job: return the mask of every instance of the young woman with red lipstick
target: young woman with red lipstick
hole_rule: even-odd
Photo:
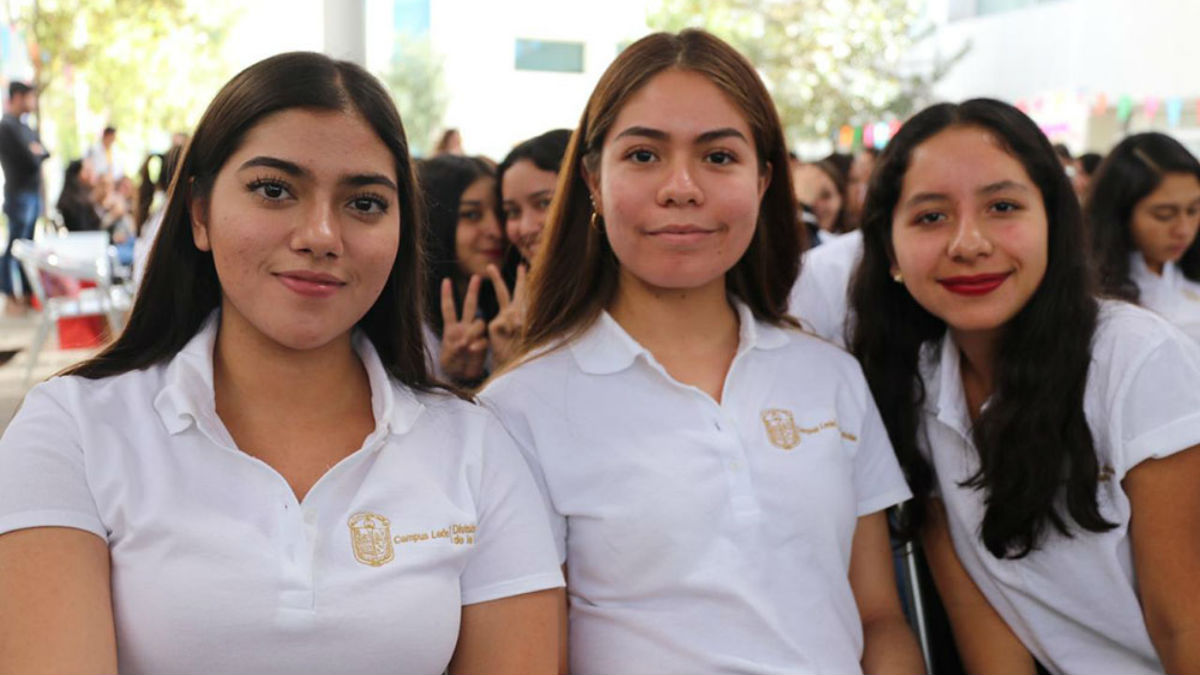
[[[841,350],[795,328],[785,309],[801,248],[782,130],[767,90],[746,58],[710,34],[693,30],[648,36],[625,49],[602,76],[575,131],[531,278],[526,353],[481,394],[517,437],[542,484],[569,582],[571,673],[837,672],[912,673],[923,671],[920,652],[902,614],[894,581],[884,510],[909,496],[856,362]]]
[[[1033,673],[1039,664],[1053,673],[1140,672],[1194,672],[1200,669],[1200,590],[1194,580],[1200,561],[1200,349],[1166,320],[1128,303],[1096,299],[1078,201],[1047,139],[1030,119],[1007,103],[978,99],[931,107],[907,121],[879,158],[864,207],[862,259],[851,287],[852,351],[860,360],[916,499],[904,529],[920,537],[967,672]]]
[[[422,226],[420,200],[400,118],[385,88],[361,67],[314,53],[272,56],[235,76],[210,104],[180,160],[146,276],[125,332],[98,356],[31,390],[0,442],[0,672],[247,673],[551,673],[557,668],[563,580],[537,489],[515,445],[491,413],[446,391],[428,372],[422,338]]]
[[[500,310],[500,298],[507,299],[507,286],[498,293],[491,276],[497,274],[508,248],[498,215],[495,172],[490,165],[474,157],[443,155],[419,162],[417,167],[428,218],[427,243],[426,306],[430,332],[427,336],[437,372],[442,377],[461,386],[473,387],[483,380],[493,365],[487,325]]]

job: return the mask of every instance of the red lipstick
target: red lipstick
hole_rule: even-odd
[[[957,294],[972,296],[985,295],[995,290],[1010,276],[1011,272],[1004,273],[972,275],[968,276],[957,276],[943,278],[936,280],[948,290]]]

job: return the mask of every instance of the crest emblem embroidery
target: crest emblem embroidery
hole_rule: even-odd
[[[790,450],[796,447],[801,442],[801,432],[796,426],[791,412],[784,409],[767,409],[762,412],[761,417],[770,442],[777,447],[786,450]]]
[[[390,521],[382,515],[364,512],[355,514],[348,520],[354,556],[361,563],[376,567],[386,564],[394,559],[394,551],[390,529]]]

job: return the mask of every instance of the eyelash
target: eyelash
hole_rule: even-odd
[[[257,177],[245,186],[247,190],[266,203],[273,205],[282,203],[286,198],[294,198],[292,187],[287,181],[272,177]],[[360,213],[368,215],[381,214],[386,214],[390,206],[389,201],[377,193],[363,192],[351,196],[347,201],[347,205],[353,206],[358,201],[369,201],[373,207],[377,207],[378,210],[353,208]],[[264,188],[275,188],[287,194],[276,197],[272,197],[264,193]]]
[[[724,166],[737,162],[737,157],[735,153],[725,150],[718,150],[708,153],[705,157],[706,161],[718,156],[724,157],[724,161],[718,162],[710,162],[717,166]],[[640,164],[648,163],[651,160],[641,161],[634,157],[639,154],[651,155],[655,160],[657,157],[654,152],[644,148],[636,148],[626,153],[625,158]]]
[[[258,177],[247,184],[246,189],[264,202],[271,204],[277,204],[283,201],[284,196],[275,197],[271,197],[260,191],[264,188],[277,188],[285,192],[288,197],[292,196],[291,194],[292,190],[291,186],[288,182],[272,177]]]

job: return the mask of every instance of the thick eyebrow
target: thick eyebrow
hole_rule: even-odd
[[[1003,180],[983,186],[977,190],[977,194],[984,195],[992,194],[1009,189],[1013,189],[1028,192],[1030,187],[1021,183],[1010,180]],[[922,204],[932,202],[945,201],[949,199],[948,195],[943,193],[929,192],[915,194],[904,203],[904,208],[910,208]]]
[[[294,177],[311,178],[312,174],[309,170],[293,162],[269,156],[257,156],[245,161],[238,170],[255,167],[264,167],[276,169]],[[372,173],[346,175],[341,178],[338,183],[346,186],[359,187],[371,185],[378,185],[399,192],[395,182],[382,174]]]
[[[1029,191],[1029,186],[1012,180],[1003,180],[985,186],[976,191],[979,194],[991,194],[1010,189],[1015,189],[1021,191]]]
[[[669,134],[661,130],[642,126],[633,126],[624,130],[614,137],[614,140],[630,136],[643,137],[655,140],[664,141],[669,139]],[[706,143],[730,137],[737,138],[746,141],[746,136],[736,129],[731,127],[726,127],[701,133],[694,138],[696,143]]]

